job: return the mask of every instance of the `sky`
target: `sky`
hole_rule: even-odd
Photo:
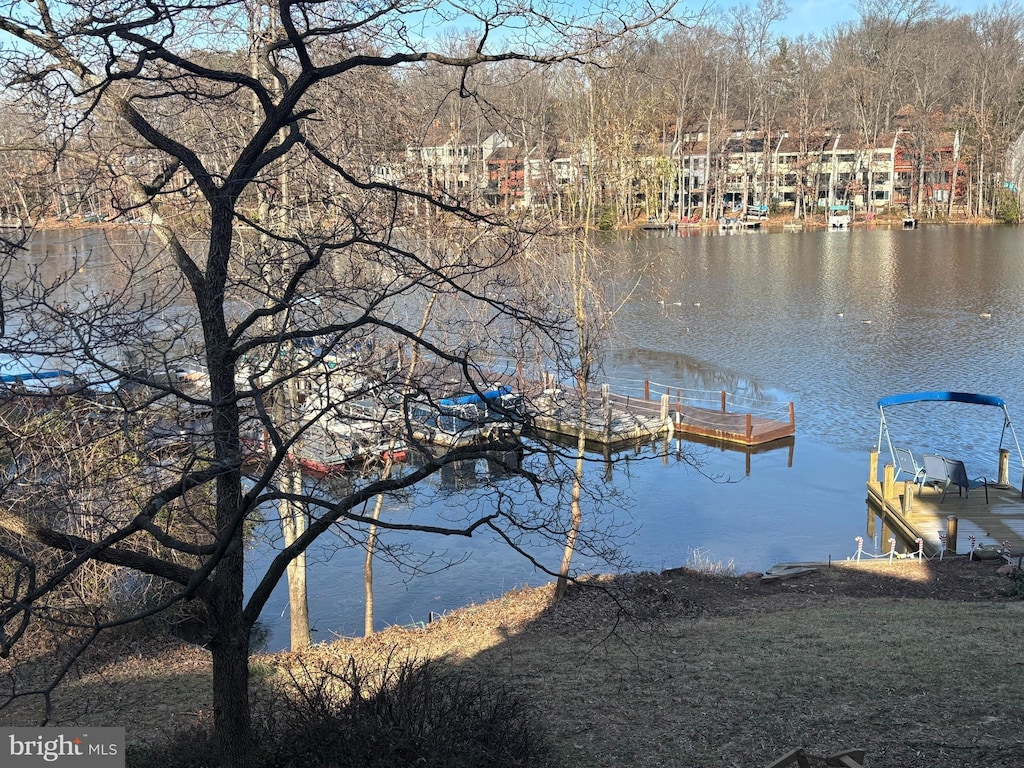
[[[816,35],[843,22],[853,21],[858,18],[855,0],[789,0],[790,12],[788,18],[779,24],[776,31],[789,37],[795,37],[803,34]],[[951,0],[943,3],[955,12],[970,13],[995,4],[981,0]]]

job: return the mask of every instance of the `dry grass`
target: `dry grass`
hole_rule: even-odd
[[[420,658],[441,657],[476,674],[509,682],[532,704],[550,734],[559,768],[629,766],[758,766],[799,745],[818,755],[858,746],[868,751],[868,765],[907,768],[975,765],[994,768],[1024,765],[1024,736],[1019,725],[1024,696],[1024,665],[1020,653],[1024,631],[1024,602],[1006,597],[1010,581],[995,573],[996,564],[959,561],[936,564],[874,562],[857,568],[845,563],[785,582],[717,577],[689,569],[602,579],[573,589],[566,600],[553,607],[550,588],[523,590],[445,617],[422,630],[393,628],[368,641],[343,641],[318,647],[304,657],[307,663],[384,654],[396,645]],[[58,709],[82,724],[128,725],[130,739],[140,740],[208,710],[208,667],[200,651],[164,651],[153,657],[137,655],[99,667],[69,686]],[[275,654],[253,659],[258,680],[280,673],[300,660],[293,654]]]

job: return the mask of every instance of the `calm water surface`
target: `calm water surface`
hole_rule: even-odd
[[[619,390],[638,387],[644,379],[675,387],[721,390],[795,403],[798,433],[793,445],[750,455],[687,444],[701,465],[699,470],[678,461],[638,460],[614,471],[615,485],[626,497],[614,520],[633,533],[622,546],[632,568],[657,570],[700,558],[760,571],[779,561],[849,557],[856,551],[855,537],[866,535],[865,485],[869,451],[878,440],[877,398],[899,392],[937,389],[981,392],[1005,397],[1012,415],[1024,422],[1022,327],[1024,308],[1024,233],[1010,227],[927,227],[911,231],[891,229],[638,238],[605,243],[603,256],[614,292],[630,297],[617,315],[602,374]],[[381,562],[376,568],[376,624],[408,623],[547,578],[499,543],[483,537],[467,541],[408,539],[414,549],[440,549],[461,564],[443,571],[411,578]],[[889,414],[894,439],[920,453],[948,451],[964,458],[971,474],[994,475],[1001,419],[994,409],[949,404]],[[310,608],[318,639],[362,632],[362,552],[332,537],[310,554]],[[287,596],[283,587],[276,592],[263,618],[271,630],[269,648],[287,644]],[[442,492],[448,506],[474,503],[473,485],[490,481],[482,466],[477,477],[462,477],[459,492]],[[392,515],[438,514],[415,500],[392,507]],[[555,569],[560,552],[551,547],[539,551],[548,566]],[[257,550],[251,559],[254,570],[264,556]]]
[[[1024,292],[1023,233],[1011,228],[938,226],[909,231],[887,229],[797,233],[738,233],[730,236],[650,237],[605,244],[607,265],[622,296],[639,274],[640,285],[618,314],[603,373],[620,389],[648,380],[672,386],[729,391],[795,403],[798,433],[794,445],[749,456],[741,452],[695,447],[700,471],[676,461],[634,461],[614,475],[629,501],[616,518],[634,533],[623,546],[633,568],[659,570],[699,558],[759,571],[783,561],[850,557],[856,550],[855,537],[866,534],[865,483],[869,451],[878,440],[877,398],[898,392],[939,389],[984,392],[1005,397],[1012,415],[1024,412],[1021,337]],[[495,596],[514,586],[548,579],[498,544],[485,539],[447,544],[449,554],[469,559],[444,573],[407,580],[382,566],[377,568],[377,622],[381,625],[425,620],[426,615]],[[948,405],[889,414],[894,439],[920,452],[946,450],[964,457],[972,474],[995,474],[1001,418],[995,409]],[[342,550],[310,572],[311,610],[320,638],[362,631],[361,553]],[[279,589],[266,617],[272,631],[270,647],[286,644],[286,593]],[[543,552],[550,567],[557,567],[557,550]],[[886,543],[868,541],[866,548],[888,549]]]

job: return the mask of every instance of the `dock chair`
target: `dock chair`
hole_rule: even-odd
[[[970,479],[969,478],[963,461],[957,460],[944,459],[948,480],[945,486],[954,485],[958,486],[958,493],[969,498],[969,490],[973,488],[984,487],[986,504],[990,503],[989,502],[987,483],[987,478],[981,477]],[[945,493],[945,489],[942,497],[944,500]]]
[[[926,475],[926,471],[924,467],[917,464],[916,460],[912,453],[909,449],[893,447],[896,463],[896,469],[895,480],[901,479],[901,475],[907,476],[907,480],[916,484],[920,487],[923,485]]]
[[[921,488],[925,485],[929,485],[937,490],[941,487],[943,500],[947,488],[950,483],[948,472],[944,458],[935,454],[924,454],[922,458],[925,474],[920,484]]]

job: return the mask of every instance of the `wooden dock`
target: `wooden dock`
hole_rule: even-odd
[[[587,444],[617,447],[669,437],[710,441],[732,447],[750,448],[792,439],[795,435],[795,415],[793,402],[772,402],[742,397],[723,391],[689,390],[679,387],[661,385],[646,380],[614,385],[605,383],[587,392],[585,428]],[[565,439],[574,439],[578,436],[582,406],[579,388],[573,383],[561,382],[543,369],[528,373],[519,362],[510,361],[504,370],[493,369],[486,372],[479,390],[505,385],[522,398],[527,421],[524,427],[545,435]],[[429,361],[421,361],[417,377],[429,389],[447,396],[455,389],[466,389],[458,371],[449,378],[443,368]]]
[[[719,401],[715,408],[696,405],[684,398],[681,389],[654,396],[650,382],[644,382],[644,396],[633,396],[614,393],[607,383],[597,392],[588,393],[586,428],[587,441],[602,444],[634,443],[666,436],[707,440],[747,447],[760,446],[795,436],[795,413],[792,403],[773,403],[771,408],[760,414],[753,410],[737,411],[727,392],[700,393],[705,403],[712,397]],[[540,395],[528,397],[528,408],[534,415],[534,426],[544,432],[564,436],[573,436],[578,433],[580,408],[579,393],[550,387]]]
[[[748,446],[762,445],[778,440],[795,436],[795,411],[792,403],[779,404],[770,415],[730,409],[729,393],[720,392],[720,406],[716,408],[698,406],[683,401],[680,394],[674,400],[670,391],[654,401],[648,389],[644,398],[631,398],[612,394],[611,398],[614,403],[625,410],[650,416],[665,414],[672,422],[674,434],[683,437],[692,436]],[[785,411],[779,409],[780,404]]]
[[[671,434],[672,422],[668,415],[638,412],[634,409],[617,407],[607,391],[602,394],[589,396],[587,400],[586,417],[584,421],[585,438],[588,445],[617,447],[646,443]],[[558,389],[549,389],[539,395],[529,398],[527,410],[530,415],[530,429],[548,437],[574,439],[578,436],[583,408],[578,392]]]
[[[917,539],[922,539],[925,554],[930,557],[937,555],[942,548],[940,533],[947,536],[947,551],[962,555],[971,552],[971,536],[977,551],[995,553],[1001,550],[1016,553],[1024,552],[1024,501],[1021,490],[1006,482],[989,484],[987,504],[984,487],[972,489],[969,496],[958,495],[955,485],[946,493],[945,500],[940,502],[942,492],[927,486],[920,491],[915,483],[893,481],[894,469],[890,463],[883,467],[881,481],[878,477],[878,453],[872,451],[867,493],[869,534],[873,536],[873,526],[880,522],[883,544],[887,552],[889,538],[894,537],[902,544],[912,549]]]

